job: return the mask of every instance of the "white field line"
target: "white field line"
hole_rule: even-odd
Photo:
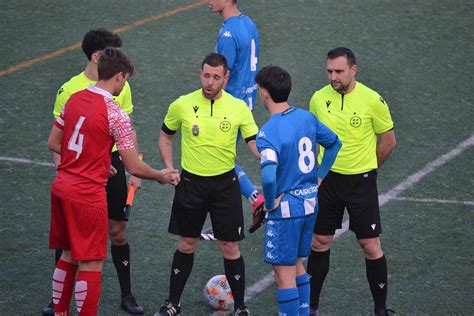
[[[264,278],[257,282],[252,285],[246,289],[245,298],[245,302],[249,301],[249,300],[269,286],[274,282],[274,273],[272,270],[271,272],[264,276]],[[349,222],[347,220],[342,223],[342,228],[337,230],[336,229],[335,238],[339,237],[348,230]]]
[[[414,202],[429,203],[452,204],[473,205],[474,205],[474,201],[470,201],[450,200],[431,198],[417,198],[401,197],[397,197],[393,200],[406,201]]]
[[[445,164],[449,161],[458,156],[465,150],[474,145],[474,133],[470,137],[461,143],[455,148],[443,155],[437,158],[426,165],[420,170],[407,178],[399,184],[390,190],[386,193],[379,196],[380,205],[383,205],[397,197],[402,192],[411,187],[418,182],[423,178],[432,172]]]
[[[5,161],[19,163],[28,164],[32,164],[44,166],[54,167],[54,164],[49,162],[34,161],[34,160],[19,158],[10,157],[0,156],[0,161]]]
[[[407,178],[399,184],[387,192],[379,196],[379,204],[381,207],[392,200],[408,200],[415,201],[415,199],[404,198],[398,197],[402,192],[413,186],[420,181],[426,176],[461,154],[465,150],[474,145],[474,133],[469,138],[462,142],[458,146],[447,153],[430,162],[421,169]],[[253,284],[246,289],[245,301],[248,301],[268,287],[269,285],[273,283],[273,272],[270,272],[259,281]],[[43,162],[26,159],[0,156],[0,160],[19,163],[32,164],[54,167],[54,163]],[[342,228],[336,231],[335,238],[338,238],[348,230],[348,222],[347,220],[342,223]],[[419,201],[424,202],[451,203],[456,203],[456,201],[431,199],[418,199]],[[468,205],[473,205],[473,202],[461,202]],[[261,190],[261,186],[256,188]]]
[[[454,149],[430,162],[421,169],[384,194],[379,195],[379,205],[382,206],[394,199],[397,199],[399,194],[413,186],[429,174],[459,155],[468,148],[474,145],[474,133],[470,137],[461,143]],[[273,271],[266,275],[260,280],[250,286],[246,289],[245,302],[249,301],[256,295],[266,289],[269,285],[273,283]],[[342,223],[342,228],[336,231],[335,238],[338,238],[348,230],[348,219]]]
[[[401,197],[397,197],[393,200],[403,201],[418,202],[425,203],[429,203],[450,204],[459,204],[470,205],[474,205],[474,201],[469,201],[451,200],[432,198],[419,198]],[[255,186],[256,188],[257,189],[261,191],[262,187],[260,186]]]

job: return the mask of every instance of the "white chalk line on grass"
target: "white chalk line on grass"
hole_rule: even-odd
[[[394,199],[397,199],[402,192],[413,186],[426,176],[459,155],[468,148],[474,145],[474,133],[469,138],[462,142],[458,146],[447,153],[442,155],[434,160],[430,162],[421,169],[384,194],[379,195],[379,205],[382,206]],[[256,295],[266,289],[269,285],[273,283],[273,271],[266,275],[259,281],[253,284],[246,289],[245,302],[249,301]],[[338,238],[348,230],[349,221],[347,220],[342,223],[342,228],[336,231],[335,238]]]
[[[474,133],[470,137],[461,143],[455,148],[430,162],[421,169],[407,178],[399,184],[387,192],[379,196],[379,204],[381,207],[392,200],[401,200],[425,202],[450,203],[457,203],[462,201],[443,200],[435,199],[414,199],[398,197],[402,192],[413,186],[425,177],[454,158],[458,156],[465,150],[474,145]],[[246,289],[245,301],[247,302],[259,293],[266,289],[274,281],[273,276],[273,272],[270,272],[259,281],[253,284]],[[0,156],[0,160],[19,163],[32,164],[54,167],[54,163],[36,161],[28,159],[17,158]],[[342,223],[342,228],[336,231],[335,238],[338,238],[348,230],[348,222],[347,220]],[[469,205],[473,205],[474,203],[469,201],[461,203]]]
[[[392,200],[402,201],[417,202],[423,203],[444,204],[457,204],[470,205],[474,205],[474,201],[449,200],[434,198],[419,198],[401,197],[397,197]],[[261,191],[261,186],[255,186],[257,189]]]
[[[0,156],[0,161],[5,161],[19,163],[28,164],[32,164],[44,166],[54,167],[54,163],[37,161],[28,159],[18,158],[10,157]]]
[[[252,285],[246,289],[245,300],[246,302],[262,291],[269,286],[274,282],[274,273],[273,271],[269,273],[264,277],[264,278],[257,282]],[[342,228],[337,230],[335,234],[335,238],[337,238],[341,235],[348,230],[349,222],[345,220],[342,224]]]
[[[461,143],[455,148],[432,161],[426,165],[420,170],[407,178],[398,185],[393,188],[386,193],[379,196],[379,201],[380,205],[383,205],[389,201],[394,199],[398,197],[398,195],[421,180],[423,178],[435,170],[448,162],[459,155],[468,148],[474,145],[474,133],[470,137]]]
[[[401,201],[418,202],[425,203],[429,203],[436,204],[434,203],[445,204],[455,204],[470,205],[474,205],[474,201],[470,201],[452,200],[441,199],[433,198],[417,198],[401,197],[397,197],[393,199],[396,200]]]

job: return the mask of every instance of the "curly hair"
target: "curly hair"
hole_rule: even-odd
[[[97,28],[99,29],[94,29],[87,32],[84,36],[82,43],[82,49],[90,62],[91,57],[94,52],[103,50],[107,47],[122,47],[122,42],[119,36],[107,30],[102,28]]]

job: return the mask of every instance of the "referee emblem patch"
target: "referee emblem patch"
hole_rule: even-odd
[[[231,127],[231,123],[228,121],[222,121],[220,124],[220,129],[224,132],[226,132],[230,131]]]
[[[357,116],[353,116],[350,120],[350,125],[353,127],[358,127],[360,126],[362,121],[360,117]]]
[[[199,134],[199,126],[197,124],[193,124],[192,129],[192,133],[194,136],[198,136]]]

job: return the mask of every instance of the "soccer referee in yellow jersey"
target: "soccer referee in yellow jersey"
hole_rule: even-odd
[[[342,142],[342,146],[330,171],[320,186],[318,194],[319,209],[314,230],[311,254],[308,261],[308,274],[312,276],[310,280],[311,288],[311,296],[310,303],[311,315],[319,315],[319,299],[322,286],[329,269],[329,256],[336,229],[341,228],[344,210],[347,209],[350,221],[349,228],[354,232],[365,257],[366,273],[374,303],[374,311],[376,315],[388,315],[389,311],[386,307],[387,285],[387,265],[379,236],[381,229],[377,187],[377,169],[388,157],[396,145],[394,127],[387,103],[379,94],[356,80],[357,67],[354,53],[348,48],[340,47],[327,52],[327,73],[330,84],[315,93],[310,102],[310,110],[324,124],[334,131]],[[320,148],[319,163],[325,148]]]
[[[142,306],[137,303],[131,291],[130,264],[130,250],[126,235],[126,227],[127,219],[124,211],[127,194],[127,184],[124,164],[120,158],[116,147],[114,146],[112,153],[113,176],[109,177],[106,189],[107,193],[109,236],[111,243],[111,254],[118,276],[121,292],[121,308],[131,314],[143,314],[144,310]],[[98,78],[98,62],[101,52],[107,47],[122,47],[122,42],[119,36],[107,30],[101,28],[88,31],[84,36],[82,43],[82,49],[88,60],[87,64],[83,72],[73,77],[61,86],[57,93],[53,111],[54,118],[59,117],[62,109],[72,94],[85,89],[90,85],[95,85]],[[133,112],[133,106],[130,85],[126,82],[122,92],[114,98],[118,105],[129,115]],[[130,175],[129,183],[137,188],[141,187],[141,179]],[[53,315],[52,303],[43,309],[43,316]],[[57,167],[60,162],[60,155],[54,153],[54,162]],[[61,255],[61,250],[56,250],[56,262]],[[136,144],[136,136],[133,130],[133,136]]]
[[[244,261],[239,251],[238,241],[244,239],[244,226],[242,205],[238,178],[234,170],[235,165],[237,134],[239,129],[251,152],[259,158],[255,141],[258,130],[251,112],[245,102],[232,96],[223,89],[229,77],[227,61],[222,54],[212,53],[203,59],[200,74],[202,88],[180,97],[169,106],[159,137],[159,149],[166,167],[173,167],[172,150],[172,138],[176,131],[181,127],[181,163],[182,169],[181,180],[176,188],[168,231],[181,237],[172,262],[171,271],[169,296],[155,315],[176,315],[181,313],[180,299],[193,265],[194,253],[197,248],[202,227],[209,211],[215,238],[219,240],[219,245],[224,258],[225,273],[234,297],[235,315],[250,315],[244,303],[245,277]]]

